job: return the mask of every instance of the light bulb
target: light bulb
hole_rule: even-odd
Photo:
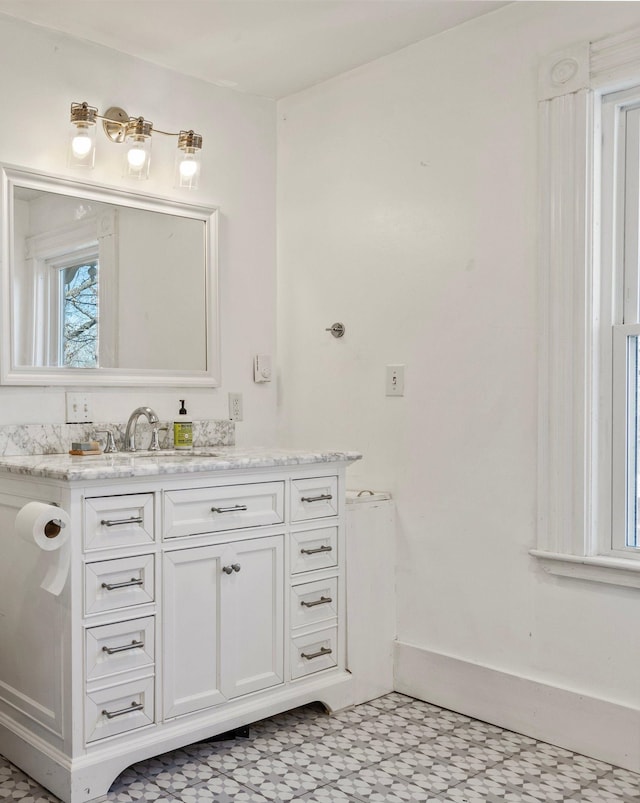
[[[72,138],[72,149],[74,156],[81,158],[86,157],[89,153],[93,145],[92,139],[88,132],[84,132],[78,131],[77,135]]]
[[[141,143],[136,143],[127,151],[127,159],[130,166],[135,169],[140,169],[144,165],[146,158],[146,153]]]
[[[181,160],[179,169],[181,176],[186,179],[192,178],[198,170],[198,164],[192,155],[187,155]]]

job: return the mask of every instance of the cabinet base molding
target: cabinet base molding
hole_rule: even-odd
[[[22,770],[62,799],[70,795],[71,762],[64,754],[48,743],[40,739],[30,730],[25,729],[13,719],[0,712],[0,754],[13,763],[20,766]]]
[[[462,714],[640,773],[640,710],[584,694],[577,690],[556,686],[401,642],[395,642],[395,690]]]
[[[132,764],[180,747],[209,738],[308,703],[321,702],[331,712],[336,712],[353,704],[353,679],[349,672],[341,670],[329,673],[325,672],[314,678],[306,678],[300,683],[293,682],[285,686],[235,701],[227,702],[219,707],[138,730],[124,737],[114,737],[88,748],[86,754],[69,761],[64,755],[40,740],[9,718],[0,714],[0,754],[19,766],[32,777],[66,803],[84,803],[106,794],[116,777],[125,769]]]

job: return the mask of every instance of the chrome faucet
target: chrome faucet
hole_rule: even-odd
[[[149,450],[155,451],[160,449],[158,434],[158,429],[159,419],[156,413],[148,406],[143,406],[135,409],[130,416],[126,426],[124,447],[125,451],[136,452],[136,441],[135,441],[137,421],[141,415],[145,416],[152,427],[151,440]]]

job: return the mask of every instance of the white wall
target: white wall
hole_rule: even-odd
[[[536,488],[536,299],[537,65],[543,56],[577,42],[640,25],[639,3],[517,3],[282,101],[279,105],[278,233],[282,438],[291,445],[321,444],[362,450],[366,459],[350,469],[350,486],[393,491],[399,515],[399,639],[424,650],[639,709],[640,599],[636,591],[547,577],[527,553],[535,544]],[[406,396],[392,399],[384,396],[384,365],[406,363]],[[334,340],[324,329],[338,319],[347,325],[344,340]]]
[[[0,162],[191,202],[220,206],[221,217],[219,250],[222,354],[222,386],[218,389],[176,389],[164,391],[144,389],[90,391],[96,420],[125,420],[136,405],[151,404],[162,418],[171,418],[178,412],[178,398],[186,398],[190,416],[197,418],[228,418],[227,392],[243,392],[245,421],[236,427],[238,443],[271,443],[275,435],[276,385],[253,385],[251,362],[253,354],[275,352],[275,176],[276,162],[275,103],[215,87],[113,51],[0,16],[0,45],[3,79],[0,83],[0,105],[4,110],[0,141]],[[142,115],[164,130],[194,129],[203,135],[203,167],[199,191],[173,190],[175,139],[154,136],[150,181],[141,183],[122,178],[122,152],[98,131],[96,167],[91,173],[67,168],[70,102],[85,100],[103,110],[112,105],[124,107],[131,115]],[[0,424],[65,421],[64,391],[53,388],[0,388]],[[175,283],[167,287],[167,294],[175,293]]]

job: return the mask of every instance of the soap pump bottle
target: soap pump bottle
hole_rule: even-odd
[[[174,421],[174,447],[179,450],[187,450],[192,448],[193,444],[193,429],[192,422],[186,419],[187,413],[185,406],[185,400],[180,400],[181,406],[179,412],[180,420]]]

